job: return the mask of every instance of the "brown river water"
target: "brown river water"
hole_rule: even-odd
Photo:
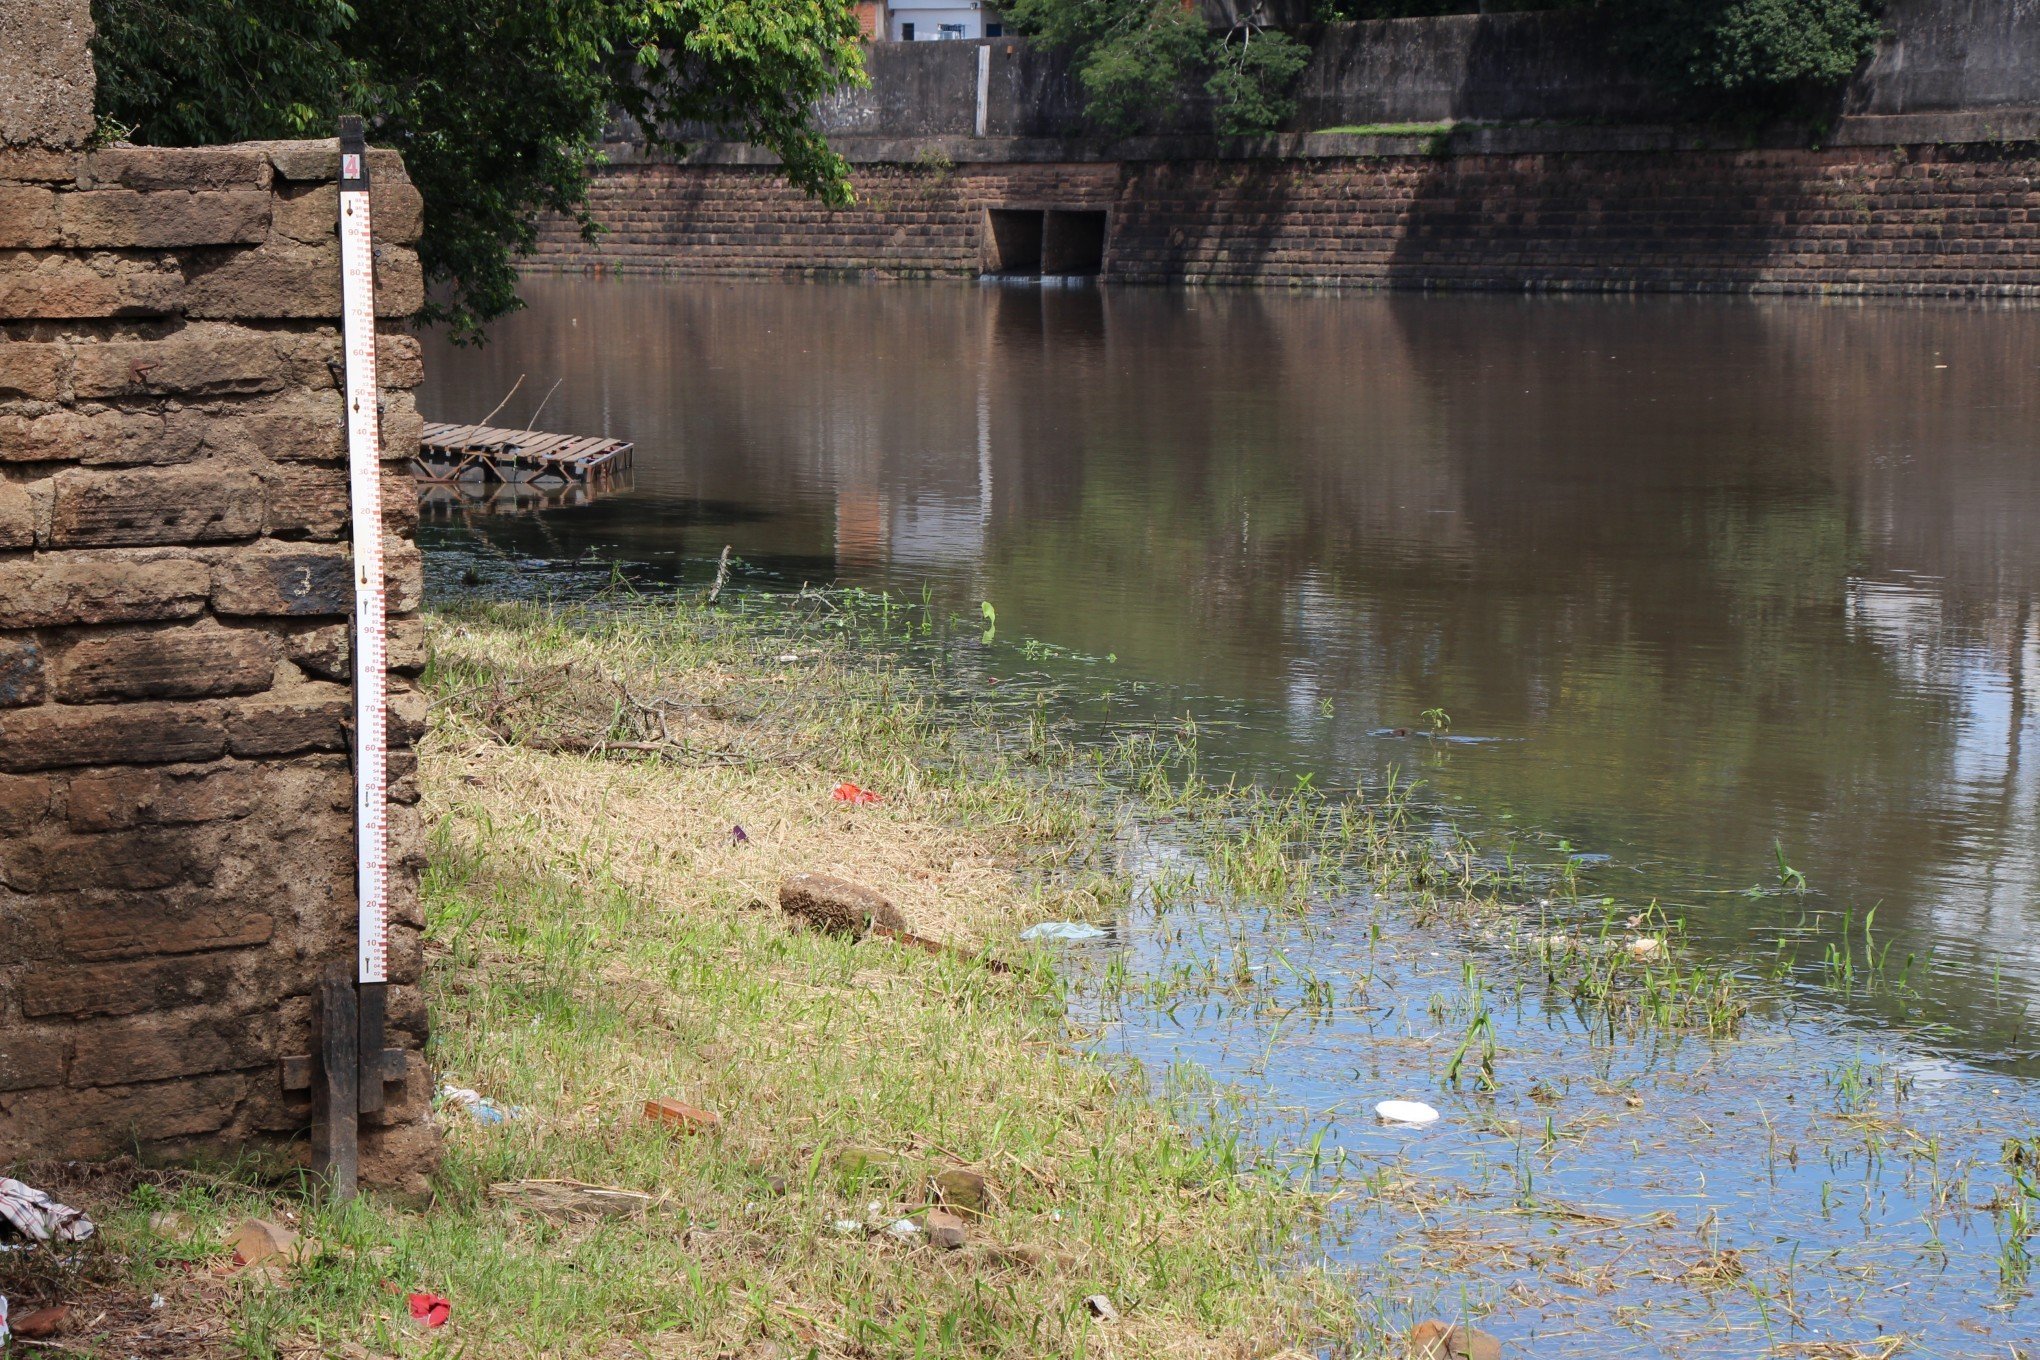
[[[1194,715],[1211,763],[1276,785],[1371,786],[1393,768],[1471,831],[1574,866],[1593,892],[1676,909],[1706,956],[1804,982],[1807,1002],[1732,1049],[1619,1046],[1551,1064],[1541,1105],[1441,1104],[1459,1135],[1386,1146],[1364,1116],[1373,1095],[1427,1091],[1445,1021],[1340,1022],[1270,1033],[1264,1015],[1098,1008],[1121,1050],[1157,1070],[1181,1061],[1268,1098],[1248,1132],[1281,1148],[1324,1128],[1360,1164],[1522,1211],[1526,1162],[1495,1130],[1577,1122],[1578,1149],[1541,1166],[1537,1192],[1602,1207],[1565,1225],[1669,1215],[1665,1264],[1627,1277],[1634,1240],[1551,1267],[1532,1243],[1430,1301],[1557,1354],[1750,1355],[1911,1335],[1909,1354],[2017,1355],[2040,1331],[2023,1265],[2007,1269],[1999,1144],[2040,1130],[2033,1006],[2040,978],[2040,307],[1921,301],[1369,295],[1036,287],[531,279],[523,312],[476,351],[430,346],[427,417],[478,420],[524,375],[495,424],[525,424],[637,442],[628,488],[540,508],[433,507],[424,533],[432,591],[571,595],[601,585],[616,565],[651,585],[703,582],[728,543],[742,590],[831,582],[934,603],[976,634],[992,601],[1000,640],[981,666],[1051,677],[1081,724]],[[1485,995],[1446,948],[1384,960],[1333,928],[1270,926],[1255,948],[1432,1001],[1434,1019]],[[1437,1249],[1387,1213],[1323,1246],[1334,1259],[1394,1263],[1405,1280]],[[1859,962],[1870,911],[1899,988],[1822,987],[1822,955],[1843,940]],[[1868,1092],[1888,1088],[1929,1159],[1887,1129],[1835,1152],[1834,1119],[1856,1139]],[[1734,1289],[1673,1268],[1697,1232],[1750,1266]],[[1521,991],[1496,1017],[1505,1052],[1537,1049],[1553,1022]],[[1766,1145],[1697,1139],[1730,1100],[1765,1104]],[[1161,970],[1183,937],[1129,930],[1110,944]],[[1773,1116],[1817,1090],[1836,1106],[1781,1134]],[[1644,1131],[1613,1137],[1639,1090]],[[1761,1189],[1720,1187],[1769,1159]]]

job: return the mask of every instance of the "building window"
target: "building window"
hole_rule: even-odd
[[[903,22],[901,26],[901,40],[908,42],[915,41],[915,24],[911,22]]]
[[[994,22],[986,24],[985,33],[988,38],[998,38],[1004,35],[1003,23]]]
[[[947,23],[939,25],[938,32],[941,39],[948,40],[962,40],[965,36],[965,25],[958,23]]]

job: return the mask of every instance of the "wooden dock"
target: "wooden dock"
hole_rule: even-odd
[[[412,467],[418,480],[432,484],[465,481],[569,484],[629,469],[634,446],[631,442],[603,437],[567,435],[440,422],[426,422]]]

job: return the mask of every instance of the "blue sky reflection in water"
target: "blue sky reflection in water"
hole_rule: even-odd
[[[1351,1151],[1390,1193],[1362,1201],[1343,1252],[1466,1292],[1499,1332],[1571,1354],[1761,1355],[1770,1346],[1919,1334],[1913,1354],[2000,1355],[2040,1334],[2040,1311],[1998,1277],[2012,1181],[1998,1159],[2004,1138],[2040,1133],[2031,1009],[2040,980],[2040,309],[1930,303],[1370,296],[535,279],[531,306],[481,351],[432,350],[427,415],[475,419],[527,375],[498,421],[519,420],[550,390],[541,426],[638,441],[630,492],[533,512],[434,511],[425,535],[434,590],[574,591],[604,581],[614,561],[649,581],[703,581],[729,542],[746,589],[834,581],[921,598],[961,617],[994,600],[1000,639],[962,662],[992,675],[1047,675],[1068,715],[1096,729],[1192,713],[1208,768],[1345,789],[1400,769],[1485,846],[1549,864],[1575,853],[1587,888],[1628,910],[1658,898],[1687,919],[1694,955],[1799,978],[1732,1043],[1575,1034],[1530,969],[1497,948],[1357,900],[1304,921],[1182,909],[1132,915],[1113,944],[1156,973],[1222,946],[1262,972],[1248,999],[1129,1002],[1103,1031],[1162,1078],[1177,1057],[1261,1099],[1245,1117],[1257,1133]],[[1444,1062],[1483,1003],[1499,1044],[1495,1094],[1440,1088]],[[1414,1093],[1447,1110],[1446,1124],[1422,1136],[1375,1129],[1372,1100]],[[1869,994],[1822,963],[1842,940],[1908,983]],[[1340,997],[1329,1016],[1307,1014],[1300,958]],[[1451,742],[1424,737],[1428,708],[1449,712]],[[1222,1120],[1229,1101],[1205,1091],[1193,1103]]]

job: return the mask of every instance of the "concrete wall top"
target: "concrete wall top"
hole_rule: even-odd
[[[5,0],[0,5],[0,146],[64,149],[82,146],[92,134],[95,78],[89,44],[93,31],[88,0]]]
[[[1876,116],[1977,110],[2040,105],[2040,0],[1887,0],[1883,16],[1888,35],[1865,70],[1851,83],[1845,106],[1850,113]]]

